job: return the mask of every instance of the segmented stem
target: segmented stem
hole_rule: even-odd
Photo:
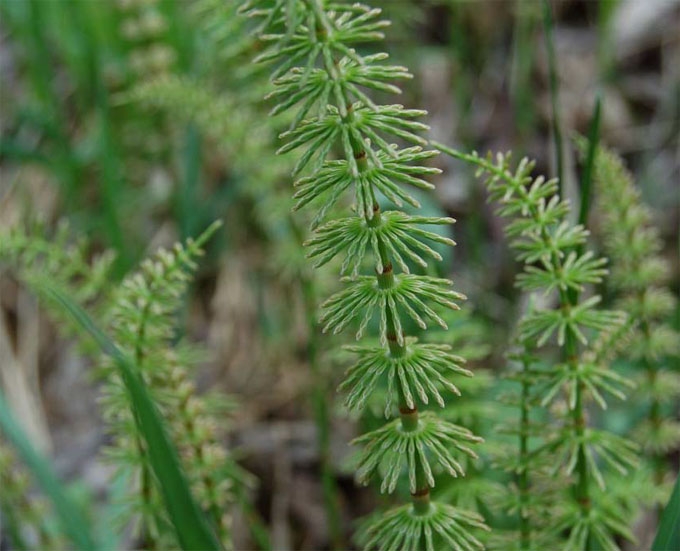
[[[587,517],[590,512],[591,504],[589,484],[589,474],[584,445],[582,443],[579,448],[575,470],[577,474],[577,479],[573,487],[574,491],[574,497],[580,510],[582,517]],[[580,442],[582,442],[586,426],[586,422],[583,401],[584,388],[583,383],[579,382],[576,388],[574,406],[572,412],[573,430]],[[579,359],[578,340],[571,326],[567,326],[563,356],[571,371],[576,372],[579,368]],[[540,236],[545,245],[547,250],[551,250],[551,262],[558,274],[563,268],[562,257],[557,253],[552,237],[546,228],[542,226]],[[578,303],[578,293],[560,289],[559,294],[560,307],[564,312],[569,310]],[[516,191],[529,205],[529,215],[536,220],[540,220],[541,215],[538,205],[530,201],[529,194],[524,186],[519,186]]]
[[[275,89],[270,96],[279,98],[272,115],[300,105],[290,130],[280,136],[288,139],[279,154],[307,145],[293,171],[295,177],[311,166],[311,175],[296,180],[295,211],[317,200],[324,202],[311,224],[316,234],[306,244],[320,267],[342,252],[347,253],[341,268],[348,286],[325,301],[321,321],[324,331],[340,332],[361,315],[356,336],[360,339],[376,313],[380,319],[380,346],[355,347],[360,354],[380,363],[375,371],[363,358],[352,368],[344,386],[352,389],[347,405],[363,407],[382,373],[388,374],[387,417],[396,400],[400,418],[354,441],[365,445],[358,467],[358,479],[365,483],[377,472],[383,476],[381,491],[393,492],[406,466],[412,502],[367,522],[358,537],[368,549],[379,548],[391,551],[415,547],[434,551],[435,542],[443,541],[447,548],[482,549],[482,544],[467,529],[487,529],[480,516],[430,501],[430,488],[435,484],[432,466],[438,464],[453,476],[464,476],[463,466],[455,457],[457,452],[476,457],[467,444],[482,441],[468,430],[420,411],[415,402],[427,404],[430,395],[443,407],[438,384],[458,393],[446,376],[451,372],[472,375],[458,365],[464,361],[445,352],[449,347],[422,344],[404,335],[403,322],[411,320],[424,330],[431,321],[446,329],[446,323],[429,302],[454,310],[464,296],[447,289],[451,284],[447,279],[410,274],[409,261],[426,268],[425,256],[441,261],[441,255],[424,241],[454,246],[452,240],[417,227],[422,224],[452,224],[451,218],[412,216],[400,210],[404,202],[418,209],[419,203],[402,185],[428,190],[434,186],[420,176],[440,172],[435,168],[414,164],[437,154],[421,148],[428,143],[419,133],[428,127],[414,120],[425,112],[396,105],[375,105],[364,89],[400,93],[392,80],[412,78],[404,67],[379,64],[388,54],[359,55],[350,45],[382,39],[387,21],[376,19],[381,11],[359,4],[346,5],[318,0],[278,0],[272,8],[267,0],[252,0],[245,5],[248,15],[266,18],[260,29],[279,31],[261,36],[274,45],[257,57],[259,61],[279,63],[273,79]],[[322,223],[344,192],[354,189],[356,214]],[[373,259],[375,274],[359,275],[365,258]],[[419,145],[402,149],[387,141],[389,136]],[[378,195],[395,205],[396,210],[381,211]],[[333,145],[340,145],[341,159],[334,160],[328,157]]]
[[[430,490],[419,458],[416,465],[416,490],[412,494],[412,503],[414,510],[417,514],[426,514],[430,509]],[[378,248],[382,270],[376,273],[377,282],[380,288],[385,289],[395,288],[395,281],[394,268],[383,239],[378,236]],[[399,411],[402,429],[406,432],[417,430],[419,413],[416,406],[409,407],[399,382],[397,386],[399,397]],[[401,339],[397,333],[396,324],[391,311],[388,307],[385,313],[387,320],[387,338],[390,354],[394,357],[402,357],[406,351],[405,339]],[[368,157],[375,157],[366,150],[370,145],[359,142],[350,136],[354,158],[358,171],[356,179],[358,188],[358,181],[361,175],[369,169]],[[321,28],[317,30],[317,36],[322,39],[329,34],[331,24],[318,0],[310,0],[309,4],[316,16]],[[378,228],[382,225],[383,221],[373,186],[369,190],[373,204],[372,216],[364,213],[364,219],[370,227]],[[329,78],[339,84],[338,73],[335,66],[331,64],[326,59],[325,64]],[[342,111],[342,106],[347,110],[346,122],[351,122],[354,115],[352,105],[343,106],[337,105],[338,109]]]
[[[430,490],[424,474],[422,466],[419,459],[416,468],[416,491],[412,493],[412,503],[414,510],[417,514],[426,514],[430,508]],[[379,287],[383,289],[389,289],[395,287],[395,278],[393,266],[385,245],[381,238],[378,238],[378,249],[382,271],[376,271],[376,276]],[[399,411],[402,429],[406,432],[417,430],[419,414],[417,406],[409,407],[399,384],[398,383],[399,405]],[[390,354],[396,358],[402,357],[406,351],[405,338],[399,340],[395,322],[391,311],[387,308],[386,312],[388,332],[387,330],[387,338]],[[368,169],[367,154],[365,150],[366,145],[354,143],[354,154],[360,173],[364,172]],[[374,191],[371,187],[371,192],[373,203],[373,218],[364,215],[367,225],[378,228],[383,222],[379,205],[375,197]],[[349,107],[348,117],[352,117],[352,111]]]

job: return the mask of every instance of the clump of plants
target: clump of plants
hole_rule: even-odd
[[[161,449],[157,441],[149,439],[142,427],[135,394],[130,388],[129,373],[119,367],[122,358],[129,362],[139,384],[147,388],[154,407],[163,418],[162,425],[178,455],[178,463],[192,492],[205,523],[213,529],[223,546],[231,548],[230,510],[249,478],[234,462],[223,445],[220,425],[209,402],[197,392],[191,372],[201,354],[195,347],[177,338],[176,314],[181,308],[204,244],[220,225],[215,223],[195,241],[189,240],[142,262],[141,268],[128,276],[116,287],[112,286],[109,272],[114,257],[107,253],[90,262],[86,240],[74,241],[65,227],[51,240],[36,231],[10,230],[1,234],[0,262],[11,268],[18,278],[45,298],[55,319],[69,321],[69,334],[76,335],[84,352],[95,360],[95,375],[101,382],[101,400],[103,416],[112,441],[103,453],[117,468],[117,475],[128,488],[115,522],[122,529],[134,523],[134,536],[144,549],[173,547],[187,544],[177,532],[166,486],[154,456]],[[42,542],[49,533],[38,518],[17,518],[16,533],[22,534],[22,522],[29,521],[41,528],[37,532]],[[96,323],[103,331],[105,346],[89,337],[86,323]],[[24,503],[14,492],[7,495],[7,510]],[[169,458],[163,458],[159,467],[166,470]],[[86,322],[83,307],[95,321]],[[44,273],[50,274],[50,282],[45,281]]]
[[[273,548],[247,496],[253,478],[239,468],[225,444],[225,395],[213,400],[196,389],[194,370],[206,353],[187,341],[178,320],[205,246],[219,225],[133,265],[136,250],[131,211],[148,228],[159,216],[183,237],[193,234],[219,211],[228,222],[229,259],[247,266],[239,272],[258,292],[252,327],[236,318],[239,335],[254,331],[264,352],[239,343],[250,368],[271,363],[287,378],[289,365],[310,367],[304,384],[290,384],[297,416],[308,390],[317,439],[312,469],[318,469],[328,533],[317,534],[335,549],[347,549],[343,497],[357,490],[341,485],[332,445],[334,366],[347,367],[338,391],[360,426],[350,467],[361,485],[375,484],[382,505],[357,525],[356,546],[370,551],[509,550],[615,551],[633,545],[646,548],[651,536],[633,526],[642,514],[661,523],[653,551],[671,550],[679,535],[671,513],[680,509],[678,483],[666,510],[680,439],[680,425],[674,417],[680,382],[675,366],[680,340],[671,320],[678,303],[669,286],[673,273],[651,213],[618,156],[593,141],[577,140],[588,161],[578,221],[557,180],[536,175],[533,161],[512,162],[510,154],[467,154],[427,141],[426,112],[390,102],[413,75],[381,51],[388,22],[373,6],[329,0],[201,0],[187,5],[168,0],[122,0],[96,10],[84,2],[41,9],[37,0],[0,4],[19,46],[17,80],[29,77],[16,100],[20,112],[2,143],[3,161],[41,163],[45,175],[61,182],[57,207],[77,216],[77,230],[0,229],[0,270],[40,296],[49,315],[92,365],[108,441],[102,453],[116,470],[105,505],[62,486],[52,468],[33,448],[0,393],[0,546],[21,549],[66,548],[233,549],[232,512],[243,513],[258,549]],[[457,312],[463,297],[446,277],[453,259],[450,218],[442,205],[428,205],[441,151],[469,165],[484,183],[518,263],[519,312],[504,317],[512,336],[508,350],[493,349],[487,318]],[[383,4],[407,23],[429,3]],[[530,66],[521,60],[517,106],[528,107]],[[463,36],[453,45],[460,67],[480,56],[465,52],[477,43]],[[524,51],[534,23],[520,14],[516,46]],[[554,49],[548,36],[554,118],[558,119]],[[331,344],[351,331],[357,339],[338,350]],[[592,236],[587,227],[590,181],[593,198]],[[472,103],[464,81],[459,104]],[[117,252],[92,253],[107,241]],[[549,2],[544,3],[547,32],[551,34]],[[95,205],[104,216],[85,216]],[[73,237],[91,230],[94,240]],[[448,12],[463,22],[458,6]],[[556,119],[553,138],[562,141]],[[31,205],[30,192],[17,193]]]

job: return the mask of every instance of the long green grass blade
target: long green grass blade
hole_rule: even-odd
[[[586,227],[592,199],[592,184],[595,159],[600,137],[601,105],[601,94],[598,92],[588,131],[588,144],[580,189],[581,197],[579,211],[578,223]],[[573,303],[576,299],[577,293],[574,289],[569,289],[568,294]],[[576,247],[577,254],[582,254],[584,249],[584,243]]]
[[[535,122],[536,115],[534,97],[534,92],[532,88],[531,75],[534,59],[533,33],[536,25],[536,11],[532,0],[515,0],[515,20],[513,30],[513,47],[510,91],[513,104],[513,110],[521,141],[521,145],[524,147]]]
[[[158,412],[143,381],[136,371],[134,364],[94,323],[82,308],[57,288],[44,280],[34,282],[43,295],[55,302],[67,312],[79,326],[89,333],[104,353],[110,356],[116,363],[133,403],[135,417],[139,430],[146,442],[150,463],[158,481],[169,517],[175,529],[180,547],[185,550],[219,550],[221,546],[208,522],[192,496],[187,480],[181,468],[176,450],[169,437]]]
[[[680,547],[680,477],[677,477],[672,495],[662,515],[658,530],[652,546],[652,551],[677,551]]]
[[[551,6],[549,0],[543,0],[543,14],[545,38],[548,56],[548,60],[550,91],[551,107],[553,120],[552,125],[553,136],[556,158],[556,175],[558,179],[559,193],[559,197],[564,197],[563,191],[564,179],[563,142],[562,138],[561,121],[559,114],[559,97],[558,99],[559,88],[557,72],[557,64],[554,41],[554,26]]]
[[[600,131],[601,109],[601,95],[597,93],[595,105],[589,127],[588,136],[588,147],[581,184],[581,200],[578,220],[579,224],[586,225],[591,203],[593,171],[596,152],[599,143]]]
[[[0,428],[8,440],[14,447],[25,464],[30,470],[44,493],[52,502],[65,534],[71,539],[75,548],[84,551],[94,551],[99,548],[90,532],[89,524],[79,509],[68,496],[64,488],[49,463],[41,454],[37,452],[12,414],[1,391],[0,393]]]

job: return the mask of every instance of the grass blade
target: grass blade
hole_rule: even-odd
[[[138,374],[133,363],[94,323],[82,308],[62,292],[45,280],[34,281],[36,287],[42,294],[56,303],[66,311],[82,329],[92,337],[104,353],[108,355],[115,361],[131,398],[139,431],[146,441],[150,464],[159,483],[167,512],[176,532],[181,548],[187,550],[216,550],[222,548],[207,520],[195,501],[190,491],[188,482],[181,468],[176,450],[169,437],[158,412],[148,392],[146,385]]]
[[[515,18],[513,30],[512,62],[510,92],[521,145],[525,146],[536,119],[536,114],[534,102],[534,92],[532,88],[531,75],[534,62],[533,55],[533,35],[536,23],[534,4],[531,0],[515,0]]]
[[[5,400],[4,395],[0,391],[0,428],[16,450],[23,461],[38,482],[43,492],[51,501],[65,533],[72,541],[75,548],[84,551],[92,551],[99,548],[90,532],[89,524],[77,506],[68,496],[64,488],[47,460],[41,454],[37,452],[24,432],[13,416]]]
[[[552,124],[553,136],[556,158],[556,177],[558,178],[559,196],[564,197],[563,189],[564,183],[564,179],[563,152],[561,124],[559,112],[557,65],[554,42],[552,9],[549,0],[543,0],[543,14],[545,38],[548,57],[550,92],[551,106],[553,118]]]
[[[595,105],[588,132],[588,147],[581,184],[581,199],[578,223],[586,226],[591,201],[592,193],[592,182],[594,163],[600,135],[601,105],[601,95],[597,93]]]
[[[660,524],[652,546],[652,551],[677,551],[680,547],[680,476],[676,480],[673,492],[665,509],[661,517]]]

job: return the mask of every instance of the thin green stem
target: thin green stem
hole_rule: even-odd
[[[248,529],[256,545],[258,550],[265,551],[272,551],[272,549],[269,532],[266,526],[252,502],[250,496],[246,495],[243,487],[238,485],[236,495],[238,503],[243,513],[248,526]]]
[[[530,486],[528,468],[527,470],[529,452],[528,449],[529,425],[529,396],[530,384],[528,380],[528,375],[529,363],[524,359],[522,367],[521,414],[519,436],[519,456],[520,472],[518,476],[518,486],[520,507],[519,512],[520,540],[520,550],[525,551],[530,550],[531,540],[531,528],[528,513],[529,490]]]
[[[648,416],[652,431],[657,433],[662,421],[661,410],[661,406],[656,393],[652,393],[651,401],[649,405]],[[658,367],[645,353],[641,362],[649,383],[650,388],[654,388],[658,374]],[[665,472],[664,455],[656,453],[652,458],[652,463],[654,471],[654,480],[657,485],[662,485]],[[640,322],[640,329],[646,345],[651,341],[651,332],[649,320],[643,318]],[[644,301],[644,289],[639,295],[640,302]],[[662,507],[658,504],[656,513],[660,516]]]
[[[330,444],[330,418],[328,402],[326,378],[320,367],[318,360],[318,329],[316,320],[317,300],[316,288],[312,278],[301,275],[300,280],[300,286],[303,297],[305,313],[309,334],[306,345],[307,358],[314,380],[312,391],[312,396],[315,419],[318,435],[318,450],[321,473],[324,507],[329,528],[330,538],[334,549],[339,550],[345,548],[341,528],[340,507],[338,501],[338,490],[334,475],[331,461]],[[294,235],[301,244],[304,240],[302,230],[292,217],[289,217],[289,224]]]
[[[595,101],[595,104],[588,131],[588,149],[581,182],[581,201],[578,220],[579,224],[586,226],[591,203],[592,187],[596,153],[600,135],[601,107],[601,95],[598,90]],[[578,251],[581,252],[582,248],[581,246]]]
[[[411,494],[414,511],[418,514],[426,514],[430,508],[430,490],[424,475],[423,467],[418,459],[416,463],[416,490]],[[405,432],[417,431],[419,415],[417,407],[409,407],[399,386],[399,411],[402,428]],[[395,280],[392,265],[383,243],[379,242],[380,259],[383,266],[382,273],[377,274],[378,282],[382,288],[389,289],[395,285]],[[386,310],[387,322],[387,338],[391,356],[398,357],[405,355],[405,346],[399,343],[395,322],[390,311]],[[374,218],[381,218],[377,202],[374,206]]]
[[[559,114],[559,100],[558,95],[559,89],[557,71],[557,64],[554,43],[552,9],[548,0],[543,0],[543,14],[546,45],[548,56],[548,61],[550,93],[552,116],[552,129],[556,160],[556,173],[558,178],[559,196],[564,197],[563,191],[564,173],[563,150],[563,144],[561,126],[561,120]]]
[[[430,490],[423,474],[423,468],[418,458],[416,465],[416,488],[412,495],[412,502],[415,513],[423,514],[430,510]],[[395,279],[392,263],[384,243],[379,238],[378,245],[380,261],[382,268],[376,275],[378,285],[383,289],[389,289],[395,287]],[[406,350],[403,335],[398,335],[395,322],[389,309],[385,312],[387,324],[387,338],[390,354],[396,357],[404,355]],[[399,412],[403,431],[412,431],[418,429],[418,407],[409,407],[399,387]],[[318,0],[310,0],[309,4],[317,18],[317,23],[322,27],[317,34],[320,38],[328,37],[332,30],[332,25]],[[358,142],[351,137],[354,159],[360,174],[366,172],[369,168],[366,144]],[[370,191],[373,202],[373,209],[370,215],[364,215],[366,223],[373,227],[378,227],[383,223],[379,205],[375,196],[373,187]],[[326,69],[329,76],[343,90],[335,64],[326,63]],[[354,115],[350,102],[346,101],[346,105],[338,105],[340,112],[346,111],[345,124],[351,123]]]
[[[572,412],[573,430],[577,437],[577,441],[580,442],[575,469],[577,479],[574,488],[574,496],[583,517],[588,516],[591,508],[591,502],[589,484],[589,472],[583,440],[586,424],[583,396],[584,390],[583,384],[579,382],[576,387],[575,402]],[[578,348],[576,337],[569,328],[566,332],[564,353],[565,359],[571,370],[575,371],[579,369]],[[561,298],[563,309],[571,308],[574,303],[566,296]],[[586,548],[591,547],[587,543]]]
[[[612,54],[615,50],[612,46],[611,18],[618,4],[618,0],[601,0],[598,4],[597,25],[597,54],[599,75],[601,79],[611,81],[614,74],[615,68],[612,62]]]
[[[47,119],[46,124],[49,128],[55,149],[54,160],[64,193],[64,199],[69,208],[73,210],[76,206],[78,188],[85,180],[81,175],[81,169],[73,154],[71,143],[67,130],[68,126],[61,108],[61,102],[50,80],[50,75],[55,74],[51,62],[53,55],[49,48],[47,39],[45,35],[46,25],[44,20],[46,11],[38,0],[30,0],[28,4],[28,38],[30,46],[30,62],[28,66],[34,89],[37,94],[41,109],[43,109]]]
[[[519,135],[520,143],[524,145],[534,124],[535,112],[531,78],[533,45],[531,40],[535,25],[534,4],[528,0],[515,0],[515,22],[513,32],[513,66],[512,71],[511,94]]]

